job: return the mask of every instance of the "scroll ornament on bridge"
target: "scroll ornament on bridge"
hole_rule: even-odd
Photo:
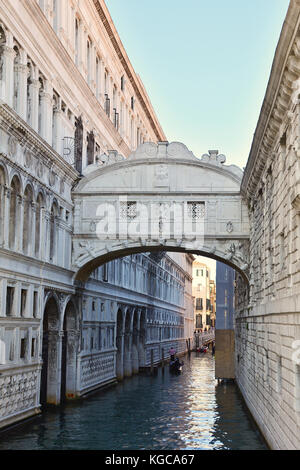
[[[235,243],[231,243],[229,247],[225,250],[226,255],[225,258],[230,261],[234,258],[240,261],[241,265],[241,269],[246,270],[249,268],[249,263],[247,255],[245,249],[244,245],[240,242],[237,247],[236,247]]]
[[[203,154],[201,158],[201,161],[212,164],[217,165],[221,165],[225,163],[226,161],[226,156],[218,153],[218,150],[210,150],[209,149],[208,154]]]

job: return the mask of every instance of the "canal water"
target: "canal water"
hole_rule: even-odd
[[[180,376],[170,374],[168,367],[159,368],[156,376],[148,376],[140,375],[127,379],[115,386],[95,394],[88,398],[46,411],[40,416],[23,425],[0,434],[0,450],[170,450],[262,450],[267,448],[258,430],[248,413],[235,384],[218,384],[214,377],[214,357],[210,354],[192,353],[190,357],[185,356],[183,370]]]

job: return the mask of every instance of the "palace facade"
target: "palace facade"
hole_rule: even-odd
[[[73,209],[72,190],[87,166],[103,161],[115,151],[127,156],[143,142],[166,140],[141,80],[132,67],[103,0],[46,0],[40,1],[10,0],[1,4],[0,11],[0,336],[0,428],[40,412],[40,405],[46,403],[57,404],[64,400],[82,396],[99,387],[115,382],[167,357],[172,344],[180,353],[187,349],[186,340],[193,337],[192,256],[177,253],[137,254],[112,261],[96,269],[85,284],[75,281],[72,262]]]

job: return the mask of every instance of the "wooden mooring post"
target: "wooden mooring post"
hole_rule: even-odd
[[[150,359],[151,364],[150,371],[151,375],[153,375],[153,365],[154,361],[153,354],[153,349],[151,349],[151,354],[150,352],[151,356],[151,361]]]

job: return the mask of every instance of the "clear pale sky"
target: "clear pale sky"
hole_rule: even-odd
[[[245,167],[265,92],[275,51],[288,6],[289,0],[106,0],[106,3],[132,65],[143,81],[158,118],[169,141],[181,141],[199,157],[210,149],[217,149],[227,157],[226,164],[235,164],[241,167]]]

